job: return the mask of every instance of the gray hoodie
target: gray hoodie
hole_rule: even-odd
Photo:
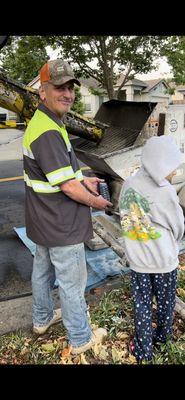
[[[177,168],[181,162],[181,154],[172,136],[153,137],[148,140],[143,148],[142,157],[142,166],[138,172],[133,176],[129,177],[124,183],[120,196],[120,215],[126,255],[130,264],[130,268],[137,272],[146,273],[165,273],[170,272],[176,268],[178,264],[178,258],[179,248],[178,243],[183,236],[184,232],[184,218],[175,189],[165,178]]]

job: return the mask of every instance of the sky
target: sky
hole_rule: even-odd
[[[47,45],[46,50],[50,58],[50,60],[52,60],[56,59],[59,55],[59,51],[57,50],[52,50],[50,46],[48,46]]]
[[[169,78],[173,76],[171,70],[171,68],[166,61],[165,58],[160,58],[162,59],[158,59],[158,67],[156,71],[154,70],[147,74],[138,74],[135,76],[137,79],[146,80],[162,78]]]

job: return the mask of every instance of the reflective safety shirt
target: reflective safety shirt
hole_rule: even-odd
[[[62,246],[80,243],[90,239],[93,236],[92,225],[89,207],[73,200],[61,191],[60,186],[62,183],[72,179],[77,179],[83,182],[83,176],[76,157],[70,142],[64,125],[44,104],[40,104],[34,115],[29,123],[24,135],[23,140],[24,179],[26,188],[25,217],[27,236],[35,243],[48,247]]]

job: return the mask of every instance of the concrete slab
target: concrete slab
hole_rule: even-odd
[[[4,144],[0,145],[0,159],[1,161],[14,160],[21,160],[23,159],[22,146],[22,136],[14,140],[7,144]]]
[[[0,335],[21,330],[30,330],[32,327],[32,296],[28,296],[0,302],[0,310],[1,308],[0,317]],[[85,295],[87,303],[91,306],[98,304],[103,293],[111,290],[120,287],[122,283],[122,278],[117,276],[113,277],[100,285],[102,286],[97,285],[97,287],[89,290]],[[53,289],[53,300],[55,309],[60,307],[60,301],[58,289]]]
[[[24,131],[23,130],[15,129],[6,128],[4,129],[0,129],[0,145],[5,144],[7,144],[16,139],[23,136]]]
[[[25,297],[21,299],[12,300],[1,302],[0,325],[0,333],[1,335],[7,333],[15,331],[21,329],[30,329],[32,324],[32,297],[28,297],[28,298]]]
[[[32,296],[27,296],[29,297],[24,297],[16,299],[1,302],[0,305],[1,310],[0,315],[0,335],[19,330],[26,330],[32,328]],[[58,294],[58,290],[57,289],[53,291],[53,299],[55,308],[60,308],[60,302]]]

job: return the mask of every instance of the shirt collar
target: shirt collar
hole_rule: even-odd
[[[56,123],[61,127],[65,126],[64,125],[63,121],[55,115],[52,111],[48,109],[49,108],[44,105],[46,104],[40,103],[38,106],[38,110],[42,111],[43,112]]]

